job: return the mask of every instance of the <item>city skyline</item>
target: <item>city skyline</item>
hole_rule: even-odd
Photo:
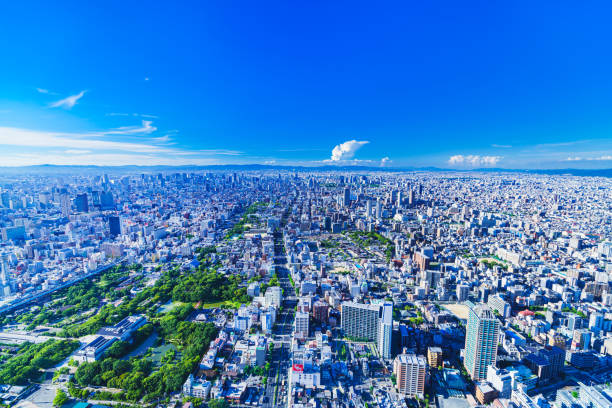
[[[607,74],[612,64],[605,51],[610,30],[605,19],[607,4],[583,6],[533,4],[481,5],[477,8],[397,3],[384,9],[354,2],[349,9],[339,4],[313,4],[303,7],[283,4],[243,5],[239,13],[229,5],[200,4],[187,8],[142,7],[111,3],[103,10],[92,10],[82,3],[60,8],[42,3],[34,7],[17,4],[5,5],[0,27],[6,59],[0,70],[0,165],[189,165],[252,164],[302,166],[436,167],[452,169],[495,168],[520,169],[612,169],[612,140],[609,136],[610,84]]]

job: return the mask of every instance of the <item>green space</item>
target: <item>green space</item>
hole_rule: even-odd
[[[485,265],[490,269],[493,269],[494,266],[498,266],[505,270],[509,269],[508,268],[508,265],[504,263],[489,259],[480,259],[480,263],[484,264]]]
[[[169,312],[173,310],[177,307],[183,305],[183,303],[182,302],[178,302],[174,301],[176,302],[168,302],[160,307],[158,311],[158,313],[164,313]]]
[[[159,334],[162,346],[151,349],[142,356],[133,357],[127,360],[121,359],[121,353],[109,353],[101,360],[89,363],[81,363],[75,374],[75,380],[80,387],[97,386],[122,389],[120,393],[97,392],[95,398],[135,402],[149,402],[179,390],[189,374],[195,369],[207,349],[209,344],[217,336],[217,330],[213,323],[204,324],[185,321],[194,308],[190,305],[180,306],[157,318],[153,324],[155,329]]]
[[[79,321],[92,314],[105,303],[112,302],[129,295],[131,289],[142,286],[140,275],[129,276],[130,274],[140,271],[142,267],[138,265],[120,266],[113,267],[94,278],[81,281],[67,288],[57,291],[51,295],[51,301],[46,303],[42,308],[36,306],[32,308],[30,312],[20,314],[13,319],[9,316],[0,317],[0,326],[10,323],[21,323],[27,325],[27,329],[31,330],[40,325],[51,325],[55,327],[62,328],[74,322]]]
[[[2,362],[0,369],[0,384],[5,384],[24,385],[31,381],[38,380],[42,373],[41,370],[50,368],[60,363],[65,359],[80,346],[79,341],[73,340],[58,340],[52,339],[40,344],[25,343],[19,347],[15,355]]]
[[[566,307],[562,309],[562,312],[569,312],[577,315],[583,318],[585,318],[587,317],[585,313],[581,311],[574,308],[573,308]]]
[[[170,351],[177,352],[177,347],[170,343],[166,343],[154,348],[150,348],[148,355],[155,366],[162,366],[162,360],[164,356],[168,356]]]
[[[331,248],[335,248],[339,247],[339,243],[337,241],[330,239],[322,239],[320,243],[321,248],[325,248],[329,249]]]
[[[167,397],[172,393],[178,391],[189,374],[195,369],[211,342],[217,335],[215,324],[186,321],[194,310],[192,305],[197,303],[205,307],[236,307],[249,301],[244,284],[245,278],[239,275],[226,276],[218,272],[219,262],[211,266],[211,255],[217,251],[214,247],[205,247],[196,251],[201,264],[194,271],[186,272],[176,268],[165,271],[153,286],[145,287],[134,295],[127,293],[120,299],[121,303],[116,305],[109,303],[102,306],[96,315],[89,317],[84,321],[64,328],[62,336],[80,336],[94,333],[102,327],[114,324],[127,316],[135,314],[145,314],[150,322],[137,331],[133,344],[118,342],[111,346],[103,359],[98,361],[79,365],[75,375],[76,383],[71,385],[71,395],[78,397],[86,392],[85,387],[96,386],[121,389],[121,393],[107,390],[97,390],[92,398],[100,400],[112,400],[121,402],[146,403]],[[136,356],[131,356],[131,352],[150,337],[154,332],[157,337],[149,348]]]
[[[0,323],[21,322],[29,325],[52,324],[61,329],[57,338],[42,344],[25,344],[18,348],[6,346],[0,354],[0,383],[23,384],[39,379],[42,369],[48,369],[60,363],[79,347],[79,342],[60,337],[74,338],[93,334],[103,327],[114,325],[127,316],[139,314],[147,316],[148,323],[136,332],[132,343],[115,342],[100,361],[79,364],[73,382],[69,384],[69,394],[78,399],[87,395],[91,386],[115,388],[123,391],[96,390],[93,399],[143,404],[168,398],[170,394],[179,390],[189,374],[195,369],[217,333],[215,324],[186,321],[194,310],[193,303],[207,307],[222,307],[235,308],[250,301],[245,285],[246,278],[240,275],[226,276],[218,271],[224,254],[217,254],[216,247],[204,247],[196,251],[200,265],[194,270],[186,272],[177,267],[164,271],[153,286],[144,286],[139,265],[117,266],[95,278],[81,282],[53,294],[50,302],[42,308],[34,307],[29,312],[14,316],[5,316]],[[131,288],[139,288],[138,292],[132,293]]]
[[[393,242],[389,239],[376,232],[369,232],[353,231],[348,233],[348,236],[357,244],[362,248],[368,248],[372,246],[380,246],[384,247],[384,251],[387,261],[391,260],[395,251],[395,247]]]
[[[198,306],[202,309],[212,309],[216,308],[229,309],[238,309],[244,302],[225,300],[227,301],[222,301],[203,303]]]
[[[268,207],[268,203],[264,202],[255,202],[248,207],[241,218],[226,234],[226,239],[230,239],[241,234],[245,232],[250,228],[247,224],[252,221],[252,218],[255,218],[254,222],[259,222],[259,218],[257,218],[254,214],[258,212],[262,208]]]

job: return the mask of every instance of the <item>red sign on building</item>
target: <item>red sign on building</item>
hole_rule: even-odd
[[[293,371],[298,372],[303,372],[304,369],[303,364],[293,364]]]

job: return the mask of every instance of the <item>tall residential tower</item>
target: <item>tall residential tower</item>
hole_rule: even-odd
[[[470,307],[466,335],[464,358],[464,365],[473,380],[482,380],[486,379],[487,371],[488,366],[496,363],[497,350],[498,346],[500,327],[500,322],[494,315],[490,308],[484,305]]]

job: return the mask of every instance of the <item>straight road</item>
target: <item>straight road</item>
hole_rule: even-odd
[[[275,407],[286,406],[286,401],[288,384],[287,383],[288,372],[291,362],[291,342],[293,335],[294,310],[297,303],[297,299],[295,291],[289,279],[289,271],[287,267],[287,260],[284,254],[282,232],[277,232],[274,237],[275,239],[275,259],[276,273],[279,281],[279,285],[283,291],[283,309],[277,317],[276,324],[273,330],[273,334],[274,350],[272,354],[270,362],[271,366],[265,393],[265,399],[264,408],[271,408]],[[284,390],[282,384],[284,380]]]

